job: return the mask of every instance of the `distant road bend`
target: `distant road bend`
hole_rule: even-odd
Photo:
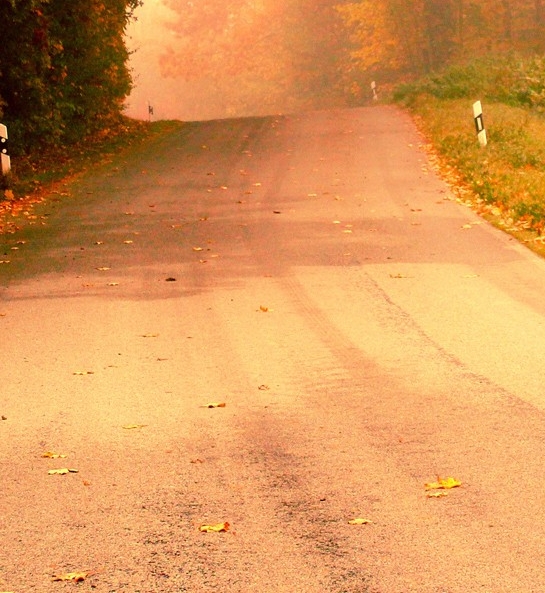
[[[390,106],[284,116],[188,124],[93,172],[68,188],[69,196],[54,195],[17,234],[0,236],[0,395],[0,591],[43,593],[72,590],[73,584],[51,578],[83,571],[78,590],[105,593],[255,592],[260,593],[544,593],[544,558],[545,358],[545,264],[457,202],[430,165],[410,117]],[[461,481],[457,488],[425,490],[439,478]],[[228,531],[205,533],[198,528],[228,522]],[[47,472],[62,468],[74,470],[63,476]]]

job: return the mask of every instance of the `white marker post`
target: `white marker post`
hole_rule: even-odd
[[[487,136],[486,131],[484,125],[483,117],[483,113],[481,101],[478,101],[473,104],[473,110],[476,129],[479,143],[483,147],[487,147]]]
[[[376,101],[378,100],[378,94],[376,88],[376,82],[374,81],[372,81],[370,86],[371,86],[372,93],[373,97],[373,100]]]
[[[0,172],[2,175],[6,175],[10,172],[11,168],[10,157],[8,154],[8,135],[6,126],[0,123]]]

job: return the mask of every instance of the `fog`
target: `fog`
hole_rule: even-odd
[[[330,60],[331,51],[328,43],[320,39],[320,31],[328,29],[332,0],[238,0],[227,3],[223,0],[144,0],[144,5],[135,10],[136,21],[130,24],[127,37],[134,87],[126,105],[126,115],[139,119],[149,119],[149,105],[154,109],[151,119],[203,120],[239,116],[285,113],[309,108],[329,106],[334,101],[331,96],[332,83],[327,79],[327,67],[320,62]]]

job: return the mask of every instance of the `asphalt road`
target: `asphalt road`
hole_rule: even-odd
[[[379,107],[281,117],[191,124],[97,170],[45,201],[14,234],[0,236],[0,431],[0,590],[16,593],[96,590],[100,593],[248,592],[269,593],[542,593],[545,589],[545,523],[544,262],[461,206],[432,169],[410,118],[394,108]],[[425,485],[440,477],[462,482],[439,497],[428,497]],[[53,575],[89,571],[83,582],[52,581]],[[228,532],[201,533],[199,526],[229,522]],[[49,469],[75,469],[67,475],[48,475]],[[44,452],[63,454],[66,458],[42,458]],[[362,525],[348,524],[355,517],[371,521]]]

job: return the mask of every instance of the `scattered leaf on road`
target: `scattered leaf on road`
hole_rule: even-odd
[[[199,531],[209,533],[227,532],[230,526],[231,525],[227,522],[223,522],[225,523],[221,523],[213,525],[202,525],[199,527]]]
[[[108,267],[102,266],[104,267],[97,267],[96,270],[101,271],[107,271],[111,269],[112,268]]]
[[[263,384],[259,386],[258,389],[262,391],[266,391],[270,389],[271,388],[267,385]]]
[[[372,521],[367,519],[361,518],[357,518],[350,520],[347,522],[351,525],[361,525],[368,524],[372,523]]]
[[[445,479],[438,477],[436,482],[428,483],[425,484],[425,490],[445,489],[449,489],[461,486],[462,482],[457,480],[452,477],[445,478]]]
[[[129,425],[124,425],[122,428],[127,430],[138,429],[148,426],[144,424],[127,424]]]
[[[91,574],[87,571],[82,571],[80,572],[73,572],[59,575],[55,575],[52,579],[54,581],[63,581],[82,582]]]
[[[193,247],[192,250],[198,252],[203,251],[203,248],[201,247]]]
[[[226,403],[224,402],[219,402],[221,403],[212,402],[214,403],[210,403],[203,407],[210,408],[222,408],[226,407]]]
[[[88,375],[92,375],[95,373],[92,371],[77,371],[73,372],[73,375],[81,376]]]
[[[448,496],[448,492],[444,490],[439,490],[437,491],[427,492],[426,496],[429,498],[438,498]]]
[[[75,469],[67,468],[62,468],[58,469],[53,469],[48,471],[48,475],[65,475],[69,473],[78,473],[79,470]]]
[[[159,334],[155,333],[156,334],[150,333],[148,334],[142,334],[141,337],[146,338],[155,338],[159,336]]]
[[[264,306],[260,306],[260,311],[263,312],[268,312],[271,310],[268,307]]]
[[[56,453],[51,451],[47,451],[43,453],[41,457],[44,458],[57,459],[62,458],[66,458],[67,456],[68,455]]]

